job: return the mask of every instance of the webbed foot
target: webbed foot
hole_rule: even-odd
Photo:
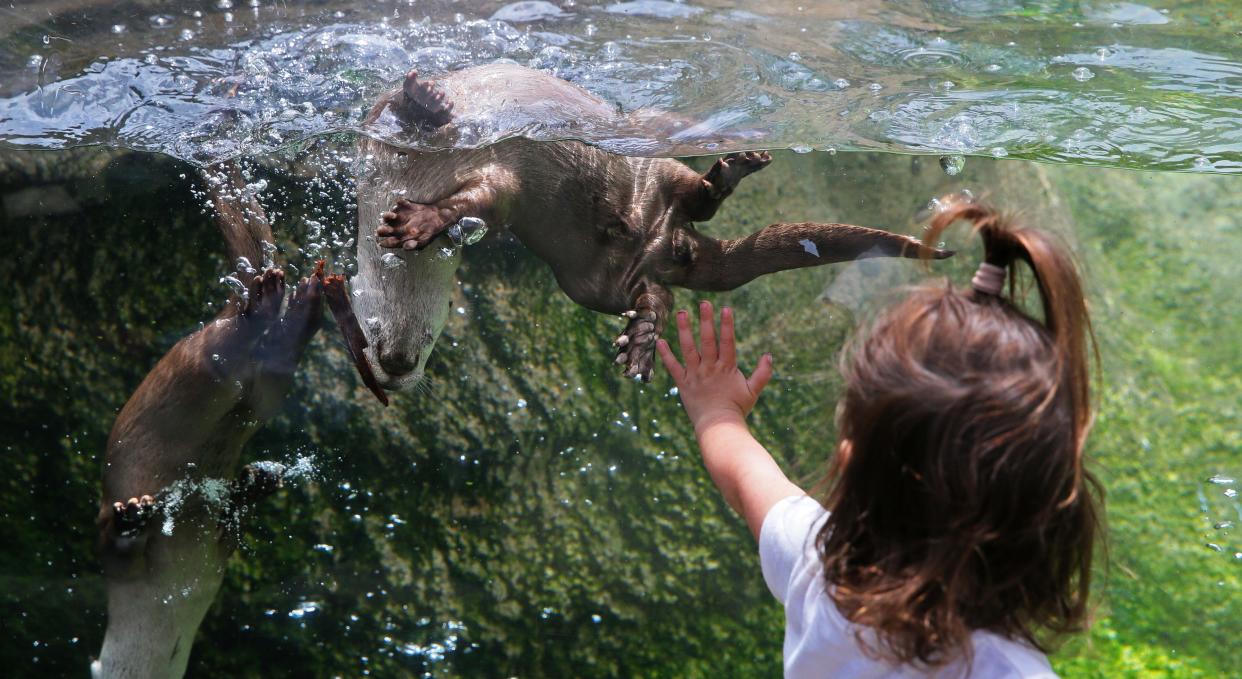
[[[378,244],[383,248],[400,248],[408,250],[421,249],[451,224],[451,211],[428,204],[417,203],[404,199],[399,199],[396,205],[389,211],[382,214],[383,225],[377,228]]]
[[[434,127],[439,127],[451,122],[453,105],[447,100],[443,91],[433,81],[419,80],[417,70],[412,70],[407,73],[402,87],[403,97],[398,111],[401,118],[408,123],[419,123]]]
[[[289,299],[286,311],[280,322],[279,342],[273,348],[290,358],[294,366],[310,340],[319,328],[322,320],[323,294],[323,283],[319,276],[311,276],[300,280]]]
[[[149,495],[143,495],[139,497],[132,497],[126,502],[117,501],[113,503],[113,524],[118,536],[126,538],[135,537],[142,533],[155,510],[155,499]]]
[[[650,381],[658,332],[657,328],[658,314],[652,309],[629,310],[622,315],[630,319],[623,333],[614,340],[614,344],[617,348],[615,363],[626,366],[623,375],[628,378],[639,376],[646,382]]]
[[[772,161],[769,153],[765,151],[759,152],[749,151],[741,153],[732,153],[718,159],[703,177],[705,187],[712,198],[718,199],[730,195],[743,178],[764,168]]]
[[[247,288],[248,294],[242,303],[241,316],[257,326],[265,329],[279,318],[285,290],[284,273],[281,269],[270,268],[252,278]]]

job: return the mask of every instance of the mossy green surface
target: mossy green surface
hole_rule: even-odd
[[[720,499],[700,465],[689,429],[662,373],[648,386],[621,380],[608,355],[621,321],[578,308],[558,291],[549,271],[518,245],[503,238],[469,249],[451,319],[429,365],[429,390],[399,394],[386,410],[365,393],[331,331],[316,338],[282,414],[250,442],[245,459],[312,457],[319,473],[261,505],[195,645],[191,676],[390,676],[427,670],[441,676],[779,676],[783,617],[763,585],[752,539]],[[947,178],[932,158],[780,153],[770,169],[748,179],[704,231],[736,236],[775,221],[845,221],[917,234],[913,214],[936,194],[967,186],[1067,234],[1084,259],[1104,362],[1098,423],[1089,444],[1094,467],[1108,489],[1109,567],[1097,577],[1098,624],[1052,657],[1065,677],[1229,676],[1238,668],[1240,541],[1210,524],[1236,507],[1208,477],[1242,475],[1239,424],[1242,250],[1238,179],[969,161],[962,175]],[[91,179],[27,187],[10,180],[0,190],[6,198],[35,187],[38,208],[6,211],[0,235],[0,273],[11,291],[0,300],[0,385],[9,406],[1,420],[8,472],[0,483],[0,514],[9,526],[8,548],[0,556],[0,609],[7,623],[0,659],[18,674],[81,675],[103,637],[104,589],[92,551],[102,453],[114,414],[164,350],[208,317],[225,292],[215,281],[226,269],[220,242],[173,162],[125,155]],[[839,349],[856,322],[895,282],[917,279],[917,264],[902,263],[809,269],[770,276],[712,300],[737,308],[742,362],[772,350],[778,373],[752,418],[755,431],[792,475],[810,485],[821,473],[831,447]],[[271,176],[281,209],[280,238],[299,240],[299,189]],[[956,233],[960,256],[933,268],[964,283],[977,262],[977,247]],[[52,186],[60,186],[73,204],[52,205]]]

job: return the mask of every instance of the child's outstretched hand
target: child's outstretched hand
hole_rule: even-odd
[[[737,368],[735,348],[733,312],[728,306],[722,309],[719,344],[716,338],[712,305],[705,301],[700,304],[699,325],[701,348],[696,348],[686,310],[676,313],[679,341],[685,365],[680,364],[665,340],[657,341],[657,349],[664,364],[677,386],[682,401],[697,434],[702,434],[707,427],[720,422],[743,422],[772,376],[772,356],[765,353],[749,379]]]

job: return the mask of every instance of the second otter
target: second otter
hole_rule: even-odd
[[[430,350],[444,322],[458,254],[414,255],[448,228],[468,216],[511,229],[518,239],[551,267],[561,288],[577,303],[600,312],[626,314],[629,324],[617,339],[615,359],[629,376],[650,377],[655,342],[672,306],[672,286],[707,291],[728,291],[766,273],[877,256],[946,258],[953,253],[927,248],[908,236],[845,224],[777,223],[739,240],[717,240],[698,231],[693,223],[709,220],[743,178],[771,162],[767,152],[734,153],[721,158],[703,175],[674,159],[619,156],[578,141],[537,142],[515,136],[487,147],[430,152],[413,151],[368,138],[361,143],[368,164],[358,179],[360,275],[354,280],[357,305],[369,338],[368,354],[383,388],[397,390],[420,378]],[[571,83],[522,66],[497,64],[458,71],[432,82],[408,74],[401,89],[381,98],[367,119],[370,126],[417,135],[433,147],[451,147],[464,136],[500,126],[517,130],[536,124],[543,131],[570,138],[587,130],[647,124],[672,135],[683,124],[670,117],[642,111],[627,115]],[[395,256],[405,260],[385,267]]]

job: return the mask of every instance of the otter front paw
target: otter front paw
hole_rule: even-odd
[[[452,223],[451,210],[439,208],[433,205],[417,203],[401,198],[392,210],[381,215],[384,224],[377,229],[378,245],[387,248],[400,248],[408,250],[421,249]]]
[[[433,127],[438,127],[451,122],[453,106],[446,98],[444,92],[433,81],[419,80],[417,70],[412,70],[407,73],[402,87],[403,97],[398,114],[408,123],[420,123]]]
[[[286,466],[280,463],[271,461],[262,461],[246,465],[240,472],[233,495],[234,504],[238,506],[249,504],[268,496],[283,488],[285,474],[287,470]]]
[[[657,314],[653,310],[646,309],[635,311],[629,311],[622,315],[630,319],[624,332],[613,341],[617,349],[615,362],[625,366],[624,377],[640,376],[644,382],[650,382],[655,349],[655,344],[658,337],[657,326]]]
[[[729,154],[717,160],[713,166],[703,177],[704,184],[710,194],[715,198],[727,196],[733,191],[743,178],[766,167],[772,161],[769,152],[751,152]]]
[[[117,534],[121,537],[129,538],[139,535],[144,529],[155,510],[155,502],[153,497],[149,495],[143,495],[139,498],[132,497],[126,502],[117,501],[113,503],[113,523]]]

